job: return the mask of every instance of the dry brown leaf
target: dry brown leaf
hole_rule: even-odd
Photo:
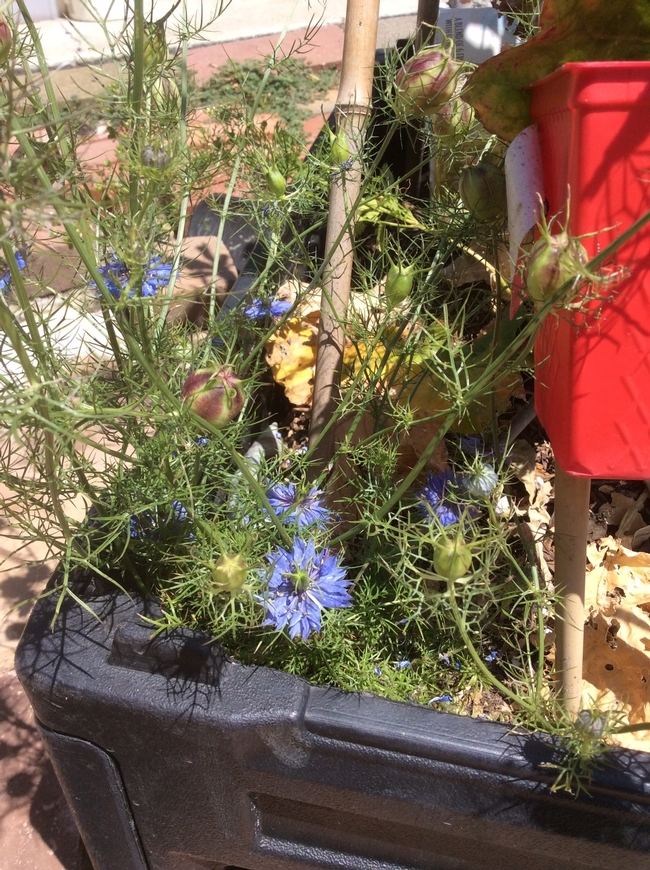
[[[280,326],[266,344],[266,360],[271,369],[274,379],[284,387],[286,396],[295,405],[310,405],[313,397],[313,380],[317,346],[317,327],[308,321],[300,318],[291,318]]]
[[[650,538],[650,525],[646,525],[638,529],[634,534],[630,545],[630,549],[635,550],[637,549]]]
[[[536,479],[536,449],[524,439],[518,439],[512,445],[509,456],[509,464],[516,477],[523,483],[529,496],[530,503],[534,503],[537,486]]]
[[[585,708],[597,703],[602,710],[615,709],[624,712],[631,725],[650,721],[650,554],[635,552],[624,547],[611,536],[589,545],[587,555],[591,567],[586,576],[585,614],[586,618],[582,703]],[[641,732],[618,735],[615,742],[633,749],[650,750],[650,730]]]
[[[618,527],[626,514],[629,510],[633,510],[635,506],[635,499],[629,497],[619,492],[615,491],[611,493],[611,503],[614,508],[608,516],[608,524],[613,526]]]

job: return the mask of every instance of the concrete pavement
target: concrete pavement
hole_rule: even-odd
[[[258,0],[233,0],[228,4],[218,0],[183,0],[165,24],[169,43],[178,43],[181,32],[186,32],[190,38],[190,44],[234,42],[282,32],[283,28],[293,31],[320,26],[341,25],[345,20],[346,0]],[[86,62],[94,62],[123,54],[124,3],[113,2],[113,17],[109,20],[95,20],[85,11],[93,7],[98,10],[107,5],[105,0],[67,0],[67,5],[91,20],[80,21],[63,18],[41,21],[37,25],[48,66],[55,69]],[[417,0],[380,0],[380,15],[383,20],[417,13]],[[165,15],[173,6],[173,0],[156,0],[153,14],[151,10],[151,0],[145,0],[145,15],[155,20]],[[191,35],[199,29],[201,34]]]

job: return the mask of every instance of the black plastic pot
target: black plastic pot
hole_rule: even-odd
[[[556,759],[551,743],[542,737],[510,733],[506,727],[406,704],[314,686],[295,676],[233,662],[205,636],[185,629],[151,639],[152,629],[140,616],[157,617],[157,602],[113,594],[95,594],[83,593],[89,610],[67,598],[52,630],[55,602],[48,598],[37,603],[18,648],[15,667],[34,708],[41,732],[95,870],[269,870],[332,867],[375,869],[407,867],[446,870],[574,870],[581,868],[647,870],[650,859],[650,754],[613,751],[608,767],[595,773],[590,797],[551,792],[552,773],[542,765]]]

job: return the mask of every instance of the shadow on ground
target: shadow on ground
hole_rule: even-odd
[[[77,831],[35,726],[29,703],[12,670],[0,674],[0,841],[2,845],[0,864],[4,870],[79,870],[79,839]]]

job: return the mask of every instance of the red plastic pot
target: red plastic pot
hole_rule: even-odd
[[[650,477],[650,226],[646,226],[618,250],[612,267],[623,279],[600,291],[604,297],[574,313],[565,310],[548,315],[536,343],[536,411],[552,442],[557,459],[565,471],[578,476],[631,479]],[[589,255],[594,256],[650,208],[650,62],[588,62],[567,64],[531,87],[531,115],[539,128],[549,215],[564,214],[570,196],[570,231],[573,235],[596,234],[582,240]]]

